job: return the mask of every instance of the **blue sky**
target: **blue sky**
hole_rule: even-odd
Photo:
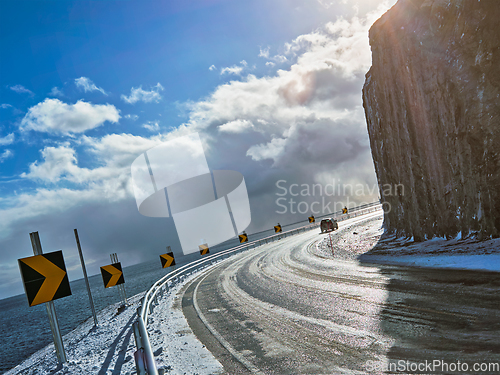
[[[32,254],[28,232],[39,231],[45,251],[64,249],[71,280],[80,276],[71,228],[80,228],[82,244],[86,243],[90,273],[97,273],[110,252],[124,253],[124,265],[157,257],[168,243],[176,250],[175,229],[170,221],[142,217],[138,213],[130,186],[130,164],[138,154],[182,132],[201,132],[210,168],[239,170],[247,181],[252,211],[251,231],[272,227],[273,223],[297,221],[297,214],[276,215],[276,181],[285,179],[288,183],[330,183],[334,178],[344,183],[374,185],[375,180],[361,104],[361,89],[370,61],[367,33],[369,26],[394,2],[305,0],[239,1],[220,0],[160,1],[5,1],[0,2],[0,273],[0,298],[23,292],[16,260]],[[352,201],[377,198],[369,193]],[[329,198],[345,203],[346,196]]]

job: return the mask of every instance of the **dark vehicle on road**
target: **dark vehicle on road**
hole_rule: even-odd
[[[335,230],[336,229],[338,229],[338,224],[336,220],[331,218],[326,218],[321,220],[320,227],[321,233],[322,233]]]

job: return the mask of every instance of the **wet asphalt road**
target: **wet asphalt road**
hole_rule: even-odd
[[[354,257],[329,257],[315,245],[324,237],[315,229],[238,255],[200,276],[187,289],[182,302],[184,312],[193,331],[221,362],[229,374],[259,373],[266,374],[385,374],[391,362],[391,373],[499,374],[500,370],[488,371],[473,370],[474,363],[500,363],[500,275],[495,273],[455,270],[436,270],[386,266],[361,265]],[[346,247],[341,231],[354,228],[352,224],[341,222],[339,232],[331,236],[334,248]],[[448,370],[440,364],[431,371],[422,364],[438,360],[447,362]],[[373,226],[373,220],[357,225],[362,234],[364,226]],[[452,371],[460,360],[461,371]]]

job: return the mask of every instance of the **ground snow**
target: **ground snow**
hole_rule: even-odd
[[[183,292],[183,286],[198,275],[196,274],[190,276],[174,287],[170,289],[169,293],[159,299],[159,304],[155,308],[149,319],[148,330],[152,348],[156,358],[158,369],[164,369],[166,374],[214,374],[212,375],[224,373],[222,366],[196,337],[190,328],[182,312],[181,303]]]
[[[397,256],[393,257],[383,256],[370,256],[362,259],[370,262],[377,263],[399,265],[423,267],[448,268],[466,269],[473,270],[500,271],[500,254],[465,255],[454,255],[439,254],[435,255],[415,256]]]
[[[324,256],[332,257],[332,246],[334,258],[349,259],[357,259],[364,263],[372,263],[424,267],[448,268],[491,271],[500,271],[500,238],[486,241],[477,241],[473,239],[462,240],[462,235],[450,240],[443,238],[435,238],[428,241],[418,242],[393,236],[383,238],[382,215],[356,223],[352,223],[348,221],[339,223],[339,230],[332,233],[326,236],[317,246],[318,250]]]
[[[53,343],[37,352],[19,365],[8,371],[6,375],[22,374],[27,375],[36,374],[40,375],[81,374],[95,374],[104,375],[131,374],[135,373],[135,363],[133,357],[135,346],[131,325],[136,319],[136,310],[143,293],[127,299],[130,304],[122,313],[117,314],[117,310],[121,303],[114,304],[98,313],[99,327],[94,328],[93,319],[89,319],[74,330],[63,337],[67,360],[63,366],[58,365],[55,352]]]
[[[57,361],[53,343],[37,352],[19,365],[5,373],[5,375],[59,375],[66,374],[85,375],[89,374],[108,375],[129,375],[136,374],[134,355],[136,348],[132,327],[137,318],[137,309],[144,292],[128,299],[129,306],[118,315],[117,310],[121,303],[112,305],[98,313],[99,327],[95,328],[91,318],[63,337],[68,362],[61,366]],[[181,310],[175,302],[177,295],[184,284],[197,275],[193,274],[169,290],[160,300],[160,305],[155,308],[149,319],[148,332],[159,370],[164,370],[164,374],[217,374],[222,372],[222,366],[193,334]]]

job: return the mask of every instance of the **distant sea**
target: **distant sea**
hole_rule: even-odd
[[[0,373],[4,373],[17,365],[34,353],[53,342],[45,305],[41,304],[33,307],[29,307],[27,297],[24,294],[0,300]],[[70,282],[72,295],[54,301],[61,331],[63,335],[73,330],[90,317],[91,313],[86,287],[83,279],[79,279]],[[123,268],[126,292],[129,297],[147,290],[159,279],[171,271],[173,267],[162,269],[159,257],[158,259]],[[104,289],[101,274],[88,277],[96,310],[99,311],[121,300],[118,289],[115,287]],[[236,246],[238,242],[235,238],[210,249],[211,254]],[[249,242],[275,234],[273,229],[249,235]],[[176,259],[177,267],[200,257],[199,253],[193,253],[180,259]],[[303,222],[291,226],[283,227],[284,231],[308,224]]]

